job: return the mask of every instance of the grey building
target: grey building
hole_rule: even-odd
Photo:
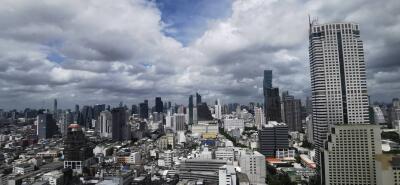
[[[289,131],[301,131],[302,127],[301,110],[301,100],[299,99],[295,99],[294,96],[288,95],[290,94],[286,91],[287,92],[282,93],[282,97],[283,113],[282,117],[283,121],[284,122],[288,125]]]
[[[37,135],[39,139],[44,139],[53,137],[57,132],[57,128],[58,129],[55,121],[53,118],[52,114],[46,113],[42,113],[44,114],[39,114],[37,117]]]
[[[279,123],[272,121],[271,120],[268,124],[264,125],[262,129],[258,131],[259,143],[259,147],[260,153],[264,155],[266,157],[275,157],[275,152],[279,149],[289,149],[288,129],[287,125],[284,123]]]

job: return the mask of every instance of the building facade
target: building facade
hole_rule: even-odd
[[[343,23],[319,24],[315,22],[310,23],[309,38],[309,52],[311,77],[312,105],[313,110],[312,115],[314,141],[316,149],[323,147],[323,141],[327,138],[328,126],[334,124],[369,124],[369,106],[366,82],[366,70],[364,58],[363,42],[360,38],[360,34],[359,25],[351,23]],[[320,151],[317,150],[316,159],[318,167],[320,163]]]

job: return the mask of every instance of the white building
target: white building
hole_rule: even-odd
[[[49,185],[63,185],[64,181],[63,183],[63,173],[60,171],[50,171],[52,172],[45,173],[42,177],[42,179],[49,182]]]
[[[260,153],[256,151],[252,152],[253,151],[241,151],[240,154],[239,161],[239,165],[241,168],[241,172],[247,174],[248,177],[251,185],[265,184],[266,173],[266,169],[265,156]]]
[[[173,166],[173,162],[174,152],[170,150],[165,150],[167,151],[163,151],[165,152],[161,154],[161,159],[165,162],[165,166],[167,167],[171,167]]]
[[[173,121],[174,124],[173,129],[175,133],[178,131],[185,131],[186,129],[185,119],[185,115],[183,114],[174,114]]]
[[[15,165],[13,169],[13,173],[18,174],[26,174],[31,172],[34,171],[34,166],[32,164],[26,163],[21,163],[23,164],[19,164]]]
[[[380,107],[379,106],[375,106],[373,107],[374,115],[374,123],[380,125],[378,124],[382,124],[386,123],[383,112],[382,111]]]
[[[240,131],[241,132],[245,131],[244,130],[244,120],[242,119],[230,119],[226,118],[228,119],[224,119],[224,130],[226,131],[230,131],[238,128]]]
[[[229,165],[225,165],[220,167],[218,172],[219,178],[219,185],[236,185],[237,183],[236,171],[234,167],[235,166]]]
[[[215,159],[219,160],[234,161],[235,157],[233,148],[227,148],[223,147],[225,148],[218,148],[215,152]]]
[[[256,107],[254,111],[255,111],[255,124],[258,130],[261,130],[262,128],[262,124],[263,126],[266,122],[265,121],[265,115],[263,109],[261,108]]]
[[[199,124],[195,125],[192,125],[191,130],[193,134],[204,135],[202,134],[209,133],[216,133],[220,132],[218,130],[218,125],[214,124]]]
[[[379,182],[384,185],[388,184],[399,185],[400,183],[400,156],[391,154],[380,154],[382,155],[377,155],[376,159],[377,161],[378,176],[377,178],[378,182]]]
[[[129,155],[128,163],[131,164],[141,164],[141,156],[140,152],[134,152]]]
[[[110,111],[103,111],[100,113],[99,120],[99,133],[101,137],[110,138],[112,138],[112,115]]]
[[[328,125],[335,124],[369,124],[369,105],[366,81],[366,70],[364,58],[363,42],[360,38],[359,24],[345,23],[319,24],[314,21],[310,24],[309,37],[309,51],[312,95],[314,143],[317,148],[322,148],[324,139],[327,139]],[[319,155],[320,151],[318,149],[316,159],[317,165],[319,165]]]
[[[357,185],[373,185],[380,184],[377,180],[377,174],[376,155],[382,154],[381,144],[380,127],[377,125],[331,125],[329,129],[330,131],[328,137],[329,138],[325,144],[322,154],[324,158],[323,165],[325,174],[323,174],[326,185],[348,184]]]
[[[213,106],[215,107],[215,111],[213,112],[215,112],[214,117],[217,119],[222,119],[222,108],[219,98],[217,101],[217,105]]]

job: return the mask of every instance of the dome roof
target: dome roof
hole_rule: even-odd
[[[80,127],[80,125],[76,124],[71,124],[67,127],[70,128],[75,129],[79,129]]]

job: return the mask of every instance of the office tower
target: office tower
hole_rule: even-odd
[[[194,106],[193,101],[193,95],[190,95],[189,98],[189,102],[188,106],[189,112],[189,125],[192,125],[193,123],[193,110]]]
[[[75,106],[75,113],[78,113],[79,111],[79,105],[77,103]]]
[[[289,149],[288,129],[287,125],[284,123],[278,123],[274,121],[270,121],[260,130],[258,132],[260,153],[264,155],[266,157],[275,157],[275,153],[277,150],[284,149]]]
[[[309,51],[311,79],[312,101],[313,114],[312,119],[313,124],[314,144],[317,149],[323,147],[323,141],[327,139],[328,126],[334,124],[369,124],[369,106],[366,82],[366,71],[364,59],[363,43],[360,37],[360,32],[358,24],[346,23],[320,24],[313,22],[310,24],[309,37]],[[318,168],[320,163],[320,151],[316,149],[316,163]]]
[[[386,123],[386,121],[384,117],[384,115],[380,107],[378,106],[374,106],[373,109],[374,119],[374,123],[378,125]]]
[[[193,110],[193,123],[194,125],[198,124],[198,111],[197,107],[194,107]]]
[[[39,139],[45,139],[53,137],[57,132],[58,129],[55,121],[53,118],[52,114],[46,113],[42,113],[44,114],[39,114],[37,117],[37,135]]]
[[[58,112],[57,103],[57,99],[54,99],[53,110],[53,115],[54,119],[58,120],[56,119],[58,119]]]
[[[338,125],[330,124],[329,127],[328,138],[324,144],[323,148],[321,161],[322,163],[321,168],[323,168],[321,175],[324,179],[326,185],[346,184],[359,185],[371,185],[382,184],[377,181],[377,172],[379,171],[376,164],[376,156],[382,153],[380,132],[380,128],[378,125],[360,124],[344,124]]]
[[[263,87],[264,103],[264,115],[267,115],[267,105],[269,100],[268,99],[267,93],[268,89],[272,89],[272,70],[264,70]]]
[[[301,110],[301,100],[293,98],[295,97],[290,95],[287,91],[283,93],[282,94],[283,113],[282,115],[284,122],[288,125],[289,131],[301,131],[302,127]]]
[[[183,114],[174,114],[173,119],[174,127],[173,127],[174,132],[183,131],[187,130],[186,129],[185,119],[185,115]]]
[[[239,165],[242,171],[241,172],[246,174],[250,182],[250,184],[265,184],[266,174],[266,169],[265,156],[260,153],[256,151],[242,151],[240,154],[239,161],[238,159]]]
[[[210,110],[209,109],[207,104],[205,103],[202,103],[198,104],[196,108],[197,108],[197,121],[206,121],[213,120],[213,118]]]
[[[138,108],[136,104],[133,104],[131,107],[131,114],[138,114]]]
[[[155,100],[155,111],[159,113],[162,113],[163,111],[163,103],[161,99],[161,97],[156,97]]]
[[[307,115],[311,115],[312,113],[312,101],[307,95],[306,100],[306,109]]]
[[[266,103],[267,103],[265,106],[267,110],[266,111],[266,120],[269,121],[275,121],[280,122],[282,121],[281,116],[281,105],[279,93],[279,88],[271,88],[266,90],[266,96],[268,100]]]
[[[112,139],[115,141],[122,141],[130,139],[130,133],[129,124],[127,124],[128,119],[127,114],[125,108],[121,107],[117,107],[119,108],[113,108],[111,112],[112,116],[111,121],[112,119]]]
[[[82,170],[90,164],[89,161],[90,159],[93,155],[93,148],[89,143],[84,134],[81,128],[78,124],[72,124],[67,127],[69,128],[68,129],[67,134],[64,140],[64,168],[69,168],[78,173],[82,173]]]
[[[264,112],[262,108],[256,107],[254,111],[255,113],[255,126],[256,126],[258,130],[262,129],[262,126],[266,123],[265,121],[265,117]]]
[[[93,108],[93,119],[99,120],[98,119],[99,117],[101,112],[105,110],[106,108],[105,104],[96,104],[98,105],[94,105]]]
[[[84,105],[86,106],[83,106],[81,114],[82,114],[82,121],[81,126],[82,126],[87,129],[92,128],[93,111],[93,108],[90,106]]]
[[[68,110],[64,112],[61,116],[59,121],[60,125],[60,131],[62,135],[62,136],[66,136],[67,132],[67,130],[68,126],[74,122],[74,116],[72,112]]]
[[[400,124],[400,102],[398,98],[394,98],[392,101],[392,105],[389,110],[389,116],[388,114],[389,119],[388,120],[392,128],[399,128]]]
[[[216,102],[216,105],[214,106],[215,108],[215,118],[218,119],[222,119],[222,108],[219,98]]]
[[[139,106],[139,110],[140,118],[144,119],[148,119],[149,118],[149,114],[148,105],[145,101],[144,103],[140,103]]]
[[[198,93],[196,93],[196,106],[202,103],[202,99],[200,98],[202,98],[200,94]]]
[[[112,115],[110,111],[106,110],[107,111],[102,111],[99,116],[99,134],[101,137],[108,138],[112,138]]]

